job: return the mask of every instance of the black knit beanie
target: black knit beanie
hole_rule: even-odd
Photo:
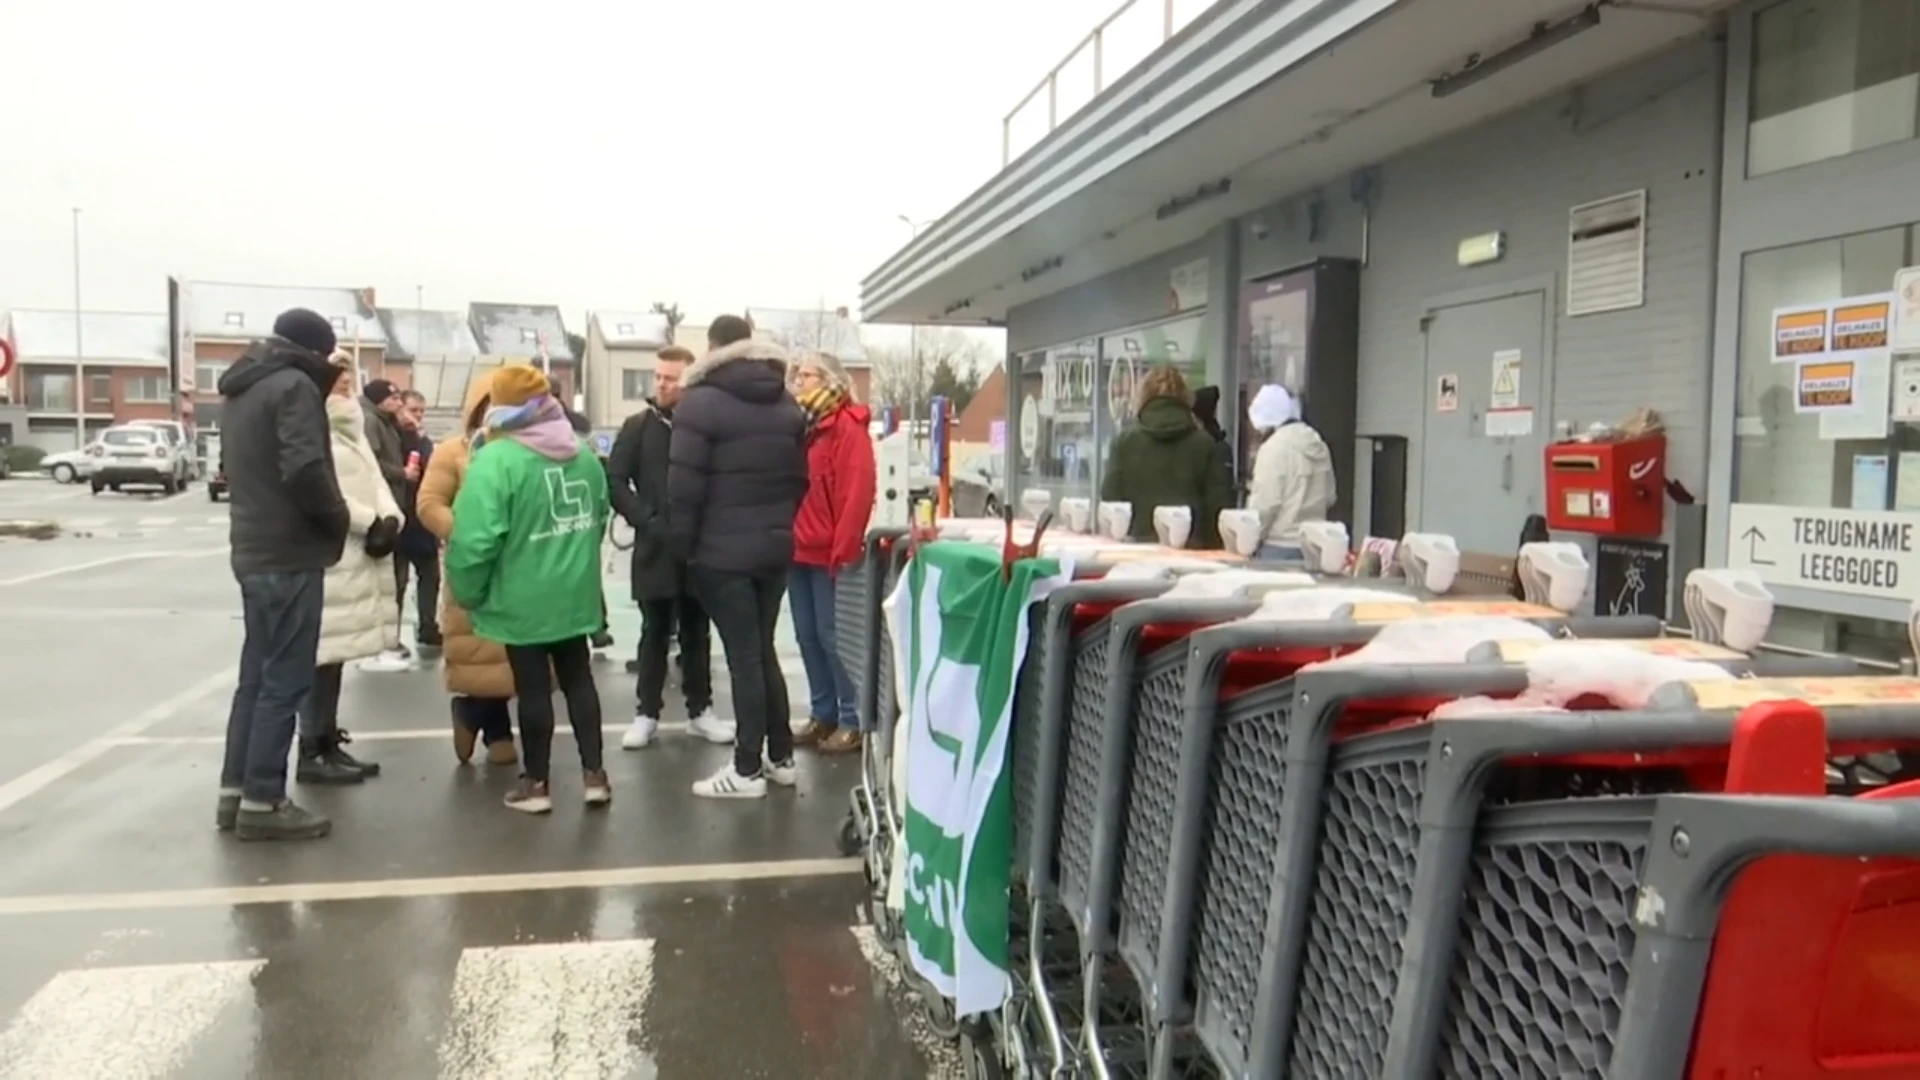
[[[331,355],[338,343],[332,324],[324,317],[308,309],[296,308],[282,313],[277,317],[273,326],[274,335],[316,354],[323,359]]]

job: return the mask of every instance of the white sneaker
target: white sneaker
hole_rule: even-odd
[[[767,792],[767,780],[763,777],[745,777],[738,774],[732,764],[728,764],[710,777],[693,783],[692,790],[696,796],[720,799],[745,799],[764,798]]]
[[[769,760],[763,762],[763,776],[773,784],[785,787],[794,787],[797,783],[797,766],[794,760],[790,759],[784,763],[775,763]]]
[[[624,749],[635,750],[644,748],[652,742],[658,730],[658,720],[652,716],[636,715],[629,728],[622,737],[621,744]]]
[[[710,708],[689,719],[688,729],[690,733],[711,743],[731,745],[736,739],[736,725],[733,721],[721,719]]]
[[[371,672],[394,673],[412,670],[412,664],[407,654],[397,650],[387,650],[362,662],[361,670]]]

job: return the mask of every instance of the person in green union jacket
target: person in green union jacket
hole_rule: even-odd
[[[1218,513],[1232,503],[1231,476],[1213,438],[1201,426],[1192,412],[1193,396],[1181,374],[1169,365],[1152,369],[1141,382],[1135,400],[1135,424],[1117,435],[1110,447],[1101,486],[1101,501],[1131,503],[1130,538],[1150,542],[1155,536],[1153,509],[1162,506],[1186,506],[1193,512],[1187,548],[1220,549]]]
[[[555,722],[552,699],[555,680],[564,698],[584,769],[583,796],[589,806],[605,806],[612,798],[603,762],[602,711],[592,673],[590,638],[602,628],[601,541],[609,514],[606,474],[595,455],[586,449],[540,371],[524,364],[501,367],[491,379],[491,407],[475,436],[471,460],[452,509],[453,527],[444,556],[446,584],[455,602],[469,612],[478,636],[504,645],[517,689],[525,773],[505,803],[524,813],[545,813],[551,809],[550,764]]]

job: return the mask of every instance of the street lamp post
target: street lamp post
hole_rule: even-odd
[[[76,449],[83,449],[87,446],[86,419],[88,392],[84,348],[81,282],[80,207],[73,207],[72,214],[73,307],[75,322],[75,375]]]

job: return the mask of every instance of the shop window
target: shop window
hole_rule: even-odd
[[[1191,389],[1208,384],[1203,318],[1197,316],[1178,319],[1116,334],[1100,340],[1100,368],[1096,383],[1096,406],[1106,410],[1101,435],[1109,443],[1114,435],[1133,424],[1133,402],[1138,383],[1151,369],[1165,365],[1177,368]]]
[[[1021,393],[1023,397],[1017,442],[1020,452],[1018,473],[1024,486],[1050,490],[1056,502],[1065,497],[1094,497],[1094,479],[1098,449],[1095,425],[1096,400],[1104,407],[1097,379],[1098,347],[1094,340],[1087,340],[1027,354],[1021,360]]]
[[[1920,0],[1784,0],[1759,12],[1754,19],[1747,172],[1756,176],[1914,138],[1920,131]]]
[[[1900,477],[1901,467],[1920,474],[1920,426],[1890,420],[1891,361],[1884,351],[1858,358],[1859,405],[1848,412],[1808,412],[1800,400],[1801,364],[1775,361],[1775,313],[1889,292],[1896,272],[1916,261],[1916,227],[1899,227],[1750,253],[1743,260],[1734,496],[1734,502],[1870,510],[1907,509],[1899,492],[1920,489],[1920,475]]]

